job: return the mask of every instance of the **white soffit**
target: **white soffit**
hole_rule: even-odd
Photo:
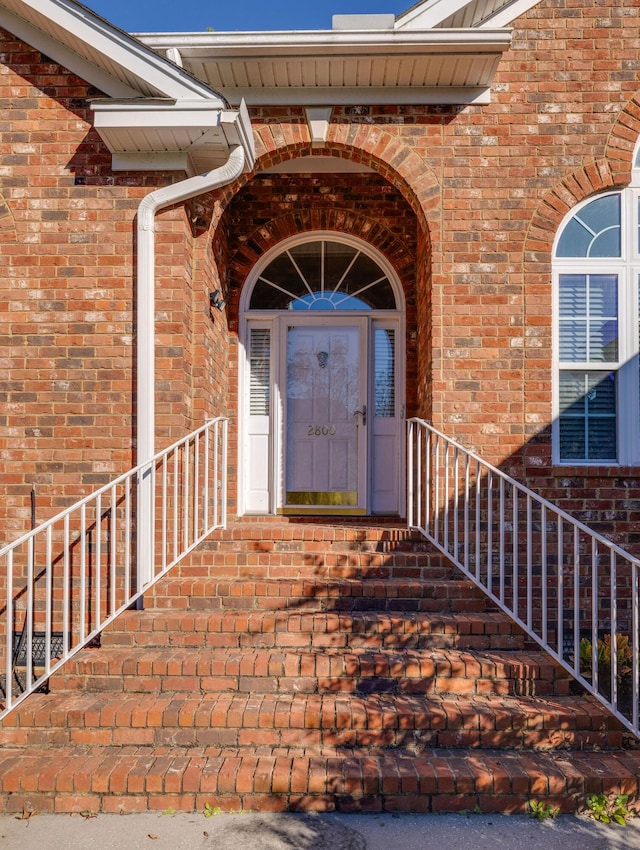
[[[509,26],[518,17],[538,4],[541,0],[425,0],[416,4],[398,16],[395,27],[400,30],[438,28],[480,28]]]
[[[511,32],[505,29],[407,30],[385,30],[379,29],[285,32],[144,34],[137,36],[143,43],[164,55],[169,51],[178,51],[183,67],[235,105],[243,99],[250,105],[291,105],[316,106],[379,104],[458,103],[487,102],[491,83],[501,56],[511,43]]]
[[[159,56],[128,34],[117,28],[74,0],[0,0],[0,26],[12,33],[111,97],[160,97],[216,100],[219,107],[224,107],[224,102],[217,94],[163,57]]]
[[[114,170],[184,170],[191,174],[202,173],[225,163],[232,145],[240,145],[245,149],[247,169],[251,168],[255,159],[255,148],[246,106],[242,103],[239,110],[220,110],[212,101],[169,101],[145,99],[137,101],[97,100],[92,103],[94,114],[94,126],[113,155]]]

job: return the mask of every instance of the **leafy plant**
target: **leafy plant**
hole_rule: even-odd
[[[204,808],[203,813],[205,818],[209,818],[215,815],[222,814],[222,810],[219,806],[213,807],[208,802],[204,804]]]
[[[593,794],[587,800],[587,805],[593,818],[598,821],[607,824],[615,823],[622,826],[626,824],[629,817],[631,817],[631,813],[627,807],[628,795],[624,794],[618,795],[614,798],[610,800],[605,794]]]
[[[542,822],[549,818],[555,819],[560,814],[560,808],[544,801],[529,800],[529,816],[536,819],[538,822]]]
[[[628,679],[632,672],[633,650],[628,635],[618,634],[615,641],[616,675],[619,683]],[[614,652],[611,637],[608,633],[604,638],[597,640],[596,649],[599,673],[605,677],[610,677]],[[579,651],[581,671],[587,677],[591,676],[593,657],[593,644],[587,637],[580,640]]]

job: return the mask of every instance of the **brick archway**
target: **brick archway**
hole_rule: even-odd
[[[553,241],[563,219],[574,206],[596,192],[627,185],[630,181],[633,164],[633,153],[640,134],[640,93],[631,99],[621,111],[609,135],[603,157],[586,164],[568,175],[545,194],[532,218],[525,244],[524,257],[525,268],[528,273],[532,269],[527,267],[540,262],[542,253],[550,260]]]
[[[326,143],[322,148],[312,147],[306,124],[302,123],[284,126],[281,134],[275,132],[270,124],[257,125],[255,130],[257,159],[254,174],[262,172],[285,161],[307,155],[335,157],[343,160],[347,159],[371,167],[400,192],[415,213],[420,231],[430,244],[439,244],[441,227],[441,187],[432,169],[415,151],[390,130],[368,125],[333,124]],[[250,174],[241,177],[235,184],[221,191],[217,221],[232,198],[254,176]],[[285,129],[291,138],[286,139]]]
[[[260,225],[247,235],[247,239],[229,260],[229,271],[232,278],[240,284],[230,291],[230,315],[236,318],[238,314],[238,306],[242,285],[253,268],[267,251],[287,237],[306,232],[323,231],[341,232],[361,238],[385,256],[393,266],[403,286],[406,301],[413,301],[412,290],[415,279],[415,262],[414,249],[407,245],[387,228],[374,219],[351,210],[332,207],[326,208],[303,209],[280,216]]]

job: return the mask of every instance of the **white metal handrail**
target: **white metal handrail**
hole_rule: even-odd
[[[639,560],[454,441],[420,418],[408,421],[408,524],[422,533],[534,640],[639,738],[639,619],[638,596]]]
[[[0,667],[4,696],[0,696],[0,719],[30,694],[43,686],[47,679],[77,651],[94,640],[107,625],[135,602],[213,530],[226,526],[228,420],[217,417],[156,455],[153,460],[135,468],[81,500],[0,550]],[[146,540],[139,539],[138,517],[143,513],[152,520],[145,523]],[[143,507],[142,498],[150,503]]]

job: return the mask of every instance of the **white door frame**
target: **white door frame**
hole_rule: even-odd
[[[310,508],[304,511],[296,509],[288,512],[317,514],[382,513],[405,515],[405,320],[403,292],[397,276],[385,258],[361,240],[330,232],[313,232],[294,237],[274,246],[255,267],[248,279],[241,296],[239,332],[238,463],[238,514],[278,514],[285,509],[286,416],[287,328],[293,326],[362,326],[362,345],[366,353],[360,367],[366,375],[367,433],[368,439],[360,467],[366,479],[362,484],[365,501],[355,510]],[[328,311],[248,310],[251,292],[260,273],[276,254],[293,245],[324,238],[353,245],[376,261],[385,272],[394,288],[397,310],[332,310]],[[394,435],[391,443],[379,443],[377,452],[374,434],[375,393],[374,334],[376,328],[395,332],[395,396]],[[252,329],[270,332],[269,377],[269,420],[250,416],[250,347]],[[391,484],[393,508],[373,510],[372,482],[374,477],[374,458],[387,464],[386,470],[394,479]],[[257,496],[251,482],[252,476],[268,483]],[[386,448],[393,445],[391,458]]]

